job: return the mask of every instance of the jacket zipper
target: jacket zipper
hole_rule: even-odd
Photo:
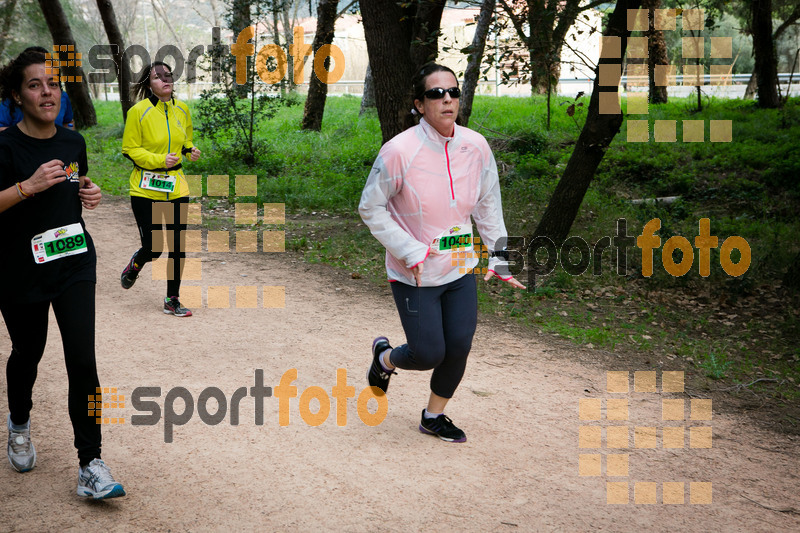
[[[446,141],[445,146],[445,151],[447,167],[448,174],[450,182],[451,196],[451,201],[455,201],[455,197],[454,190],[453,181],[450,169],[450,164],[448,151],[447,149],[450,141]]]
[[[166,103],[164,103],[165,111],[165,118],[167,127],[168,135],[168,153],[171,153],[171,136],[169,124],[168,113],[168,109]],[[169,197],[170,193],[166,191],[167,200],[169,200]]]

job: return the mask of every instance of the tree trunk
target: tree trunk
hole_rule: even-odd
[[[373,0],[361,3],[362,16],[370,63],[373,70],[376,104],[384,143],[402,131],[404,118],[411,108],[411,79],[416,69],[424,63],[435,59],[438,46],[430,37],[438,34],[444,0],[419,0],[400,4],[393,0]]]
[[[0,27],[0,56],[2,56],[7,42],[12,21],[14,18],[14,13],[16,8],[17,0],[6,0],[0,8],[0,17],[3,19]]]
[[[784,32],[787,29],[796,23],[800,18],[800,4],[798,4],[783,23],[776,29],[772,36],[773,42],[777,41]],[[755,69],[749,81],[743,99],[754,99],[757,89],[757,75]]]
[[[233,41],[235,42],[240,32],[252,24],[251,13],[251,0],[232,0],[230,11],[230,28],[233,33]],[[236,91],[236,95],[240,99],[248,98],[249,94],[248,86],[246,84],[237,86],[234,75],[233,80],[233,85]],[[250,73],[253,65],[253,57],[248,56],[246,59],[247,63],[247,72]],[[258,53],[258,48],[255,52]]]
[[[595,80],[585,123],[566,168],[551,198],[533,237],[544,236],[559,244],[565,240],[573,223],[589,185],[609,145],[619,130],[623,120],[622,114],[599,114],[600,93],[613,93],[613,98],[617,98],[618,87],[599,87],[599,64],[595,72]],[[619,36],[621,40],[621,49],[624,53],[630,33],[627,29],[627,9],[639,9],[642,0],[619,0],[608,21],[608,26],[602,35],[609,36]],[[611,63],[621,64],[621,58],[601,58],[598,64]]]
[[[131,84],[130,83],[131,74],[129,64],[123,60],[123,56],[125,49],[123,38],[118,26],[112,3],[110,0],[97,0],[97,4],[109,42],[109,44],[116,46],[116,51],[113,56],[115,64],[120,96],[120,100],[124,124],[128,111],[132,105],[130,93]]]
[[[372,73],[371,65],[368,63],[367,69],[365,75],[363,91],[359,116],[361,116],[365,113],[367,109],[376,107],[374,80]]]
[[[744,94],[743,99],[751,100],[755,97],[757,89],[757,75],[755,70],[751,75]]]
[[[438,52],[438,40],[440,33],[440,27],[441,19],[446,0],[418,0],[411,42],[410,56],[415,68],[436,59]]]
[[[758,105],[763,108],[777,108],[780,104],[777,91],[777,64],[774,45],[772,27],[772,0],[752,0],[751,6],[752,20],[753,44],[755,59],[755,72],[757,76],[757,83]]]
[[[61,69],[61,76],[73,76],[82,78],[80,83],[74,81],[65,83],[66,89],[73,108],[76,127],[80,129],[92,126],[97,124],[96,114],[89,95],[87,78],[83,70],[79,65],[74,67],[66,67]],[[68,22],[59,0],[38,0],[39,4],[52,37],[55,44],[71,46],[74,52],[78,51]],[[67,52],[62,52],[60,57],[62,61],[67,62]]]
[[[322,122],[327,94],[327,84],[320,80],[312,70],[307,99],[305,103],[304,114],[302,121],[302,129],[320,131]],[[312,48],[315,54],[320,47],[326,44],[330,45],[334,37],[334,28],[337,15],[337,8],[338,0],[320,0],[318,7],[317,26]],[[328,69],[329,57],[325,62]]]
[[[495,0],[483,0],[472,43],[469,48],[469,55],[464,77],[459,113],[460,121],[463,126],[467,126],[471,115],[473,99],[480,74],[480,67],[485,49],[486,39],[493,16],[495,7]]]
[[[655,81],[655,65],[669,65],[668,51],[662,30],[655,30],[654,25],[654,18],[652,14],[649,17],[649,29],[645,34],[648,39],[648,59],[647,59],[649,79],[649,101],[653,104],[661,104],[668,103],[667,86],[656,86]],[[661,0],[642,0],[642,8],[647,9],[649,13],[653,13],[653,10],[661,8]]]

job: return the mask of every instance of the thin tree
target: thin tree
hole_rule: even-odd
[[[464,75],[462,96],[460,101],[459,116],[462,125],[467,126],[472,112],[472,104],[480,73],[481,62],[485,48],[488,31],[492,21],[496,4],[495,0],[483,0],[478,18],[472,43],[461,52],[468,52],[468,60]]]
[[[560,59],[563,46],[569,30],[582,12],[606,4],[608,0],[593,0],[581,7],[582,0],[547,1],[543,0],[498,0],[500,5],[510,21],[522,47],[506,46],[500,61],[512,60],[514,70],[519,74],[521,81],[530,80],[532,94],[546,94],[553,89],[553,80],[559,80],[561,66]],[[524,63],[521,67],[519,61]],[[502,31],[502,20],[500,26]]]
[[[772,36],[773,42],[777,42],[778,40],[786,30],[796,24],[800,21],[800,3],[797,3],[791,12],[787,15],[785,19],[775,31]],[[746,99],[751,99],[755,96],[757,89],[757,74],[754,68],[746,89],[744,97]],[[785,6],[781,6],[784,8],[778,11],[785,11]],[[775,12],[772,16],[776,16]]]
[[[647,59],[649,79],[649,101],[653,104],[668,103],[667,86],[656,86],[655,71],[656,65],[669,65],[668,51],[664,37],[663,31],[655,29],[654,22],[654,16],[649,16],[649,22],[648,29],[645,34],[648,40],[648,59]],[[648,13],[653,13],[655,9],[659,9],[661,5],[661,0],[642,0],[642,8],[648,10]]]
[[[618,85],[605,87],[600,87],[600,69],[606,64],[621,65],[621,58],[601,58],[595,71],[595,78],[586,120],[563,174],[532,237],[545,236],[560,244],[565,240],[574,221],[586,192],[609,145],[619,130],[623,120],[622,112],[610,113],[608,109],[604,109],[605,113],[600,114],[600,103],[601,95],[607,95],[609,104],[618,102]],[[642,0],[619,0],[602,35],[612,37],[619,37],[621,44],[621,55],[624,55],[630,33],[627,29],[627,10],[640,8]]]
[[[772,22],[772,0],[751,0],[753,45],[755,58],[755,71],[757,82],[758,105],[763,108],[777,108],[780,104],[777,89],[777,61],[773,39]]]
[[[80,77],[82,81],[66,82],[66,89],[73,108],[76,126],[80,129],[92,126],[97,124],[96,114],[90,98],[87,78],[81,66],[67,67],[71,76]],[[40,6],[54,43],[61,46],[72,46],[73,51],[77,52],[77,47],[68,20],[59,0],[37,0]],[[66,63],[68,57],[66,52],[61,52],[60,59]],[[62,68],[62,76],[66,70]]]
[[[368,63],[364,79],[364,83],[359,116],[362,116],[368,109],[376,107],[375,96],[374,81],[372,73],[371,65]]]
[[[312,71],[307,98],[305,104],[302,122],[302,129],[320,131],[322,122],[327,94],[327,83],[319,79],[314,68]],[[334,28],[337,17],[337,8],[338,0],[320,0],[318,7],[316,32],[312,45],[312,49],[315,56],[320,47],[332,44],[334,36]],[[325,69],[329,68],[329,57],[325,62]]]
[[[123,61],[123,57],[125,49],[124,40],[117,23],[117,20],[111,0],[97,0],[97,4],[109,42],[113,47],[113,56],[119,89],[120,100],[123,118],[123,123],[126,119],[128,111],[133,104],[130,97],[131,77],[130,66],[127,62]]]

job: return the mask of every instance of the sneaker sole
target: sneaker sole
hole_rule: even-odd
[[[448,438],[441,436],[434,432],[430,431],[425,428],[420,424],[419,427],[419,431],[424,434],[438,437],[440,439],[446,442],[455,443],[461,443],[466,442],[467,439],[465,435],[462,439],[454,439]]]
[[[78,487],[77,492],[78,496],[83,497],[90,497],[96,500],[107,499],[125,496],[126,494],[121,484],[117,484],[109,490],[102,492],[95,492],[90,489],[82,487]]]
[[[188,317],[193,316],[191,312],[184,314],[179,314],[169,310],[165,309],[163,311],[164,314],[173,315],[177,317]]]

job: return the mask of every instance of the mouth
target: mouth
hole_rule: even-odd
[[[46,103],[40,104],[40,107],[47,109],[53,108],[55,107],[55,103],[51,102],[44,102]]]

